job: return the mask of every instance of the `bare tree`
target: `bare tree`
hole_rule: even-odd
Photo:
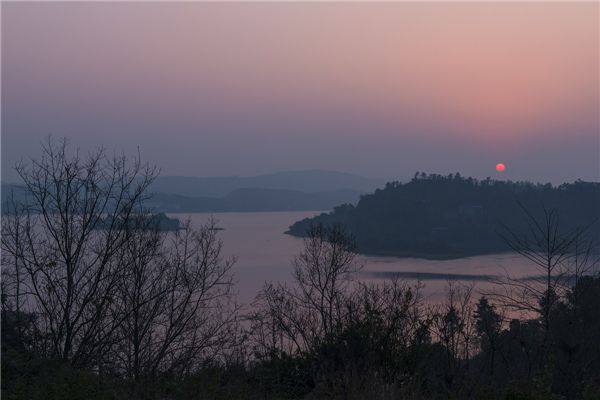
[[[281,283],[267,283],[257,297],[253,305],[255,311],[250,314],[251,331],[254,341],[255,353],[259,356],[281,354],[297,354],[309,349],[317,334],[314,328],[317,324],[315,315],[304,307],[299,308],[295,298],[291,294],[293,289]]]
[[[335,354],[341,365],[335,385],[344,388],[347,397],[366,398],[397,398],[401,396],[399,391],[412,383],[411,366],[404,357],[418,340],[419,332],[423,326],[423,312],[421,291],[422,287],[419,283],[412,285],[396,279],[392,279],[383,282],[371,283],[360,282],[350,292],[345,303],[346,311],[343,315],[342,326],[334,343],[338,350]]]
[[[281,350],[288,350],[292,348],[298,351],[306,351],[319,343],[322,339],[332,336],[339,325],[344,309],[345,300],[349,294],[347,290],[352,280],[352,275],[362,267],[356,261],[354,240],[340,226],[326,227],[322,225],[310,226],[304,241],[304,247],[300,254],[293,260],[293,270],[294,286],[288,286],[281,284],[267,284],[259,296],[256,305],[261,312],[253,316],[253,320],[263,344]],[[265,333],[265,328],[269,333]]]
[[[116,361],[116,367],[136,383],[135,391],[146,390],[161,372],[179,376],[193,371],[200,363],[214,358],[230,345],[237,314],[237,307],[233,302],[233,289],[231,269],[236,259],[224,259],[222,253],[223,244],[217,235],[218,230],[214,218],[197,228],[193,229],[189,221],[185,223],[182,229],[170,234],[159,233],[156,228],[143,226],[132,229],[131,240],[122,248],[125,271],[117,285],[116,300],[112,309],[114,317],[125,316],[119,330],[119,337],[109,358]]]
[[[446,301],[442,304],[435,307],[432,311],[432,332],[436,340],[443,344],[446,354],[448,376],[446,378],[450,386],[452,385],[455,377],[460,372],[468,369],[470,359],[475,347],[475,335],[474,306],[472,298],[474,285],[458,284],[449,280],[447,288]]]
[[[354,240],[339,226],[327,228],[322,225],[315,225],[310,228],[308,234],[304,241],[304,249],[293,261],[294,268],[293,277],[297,284],[298,290],[295,296],[315,311],[319,317],[319,325],[318,330],[326,336],[332,334],[335,327],[335,319],[340,313],[343,299],[354,273],[361,268],[355,261],[356,256]]]
[[[2,249],[1,259],[2,269],[1,271],[2,275],[1,283],[2,295],[1,303],[3,312],[11,311],[15,311],[17,315],[20,314],[24,300],[22,294],[22,276],[23,272],[22,259],[24,252],[23,244],[24,246],[23,233],[27,229],[26,225],[27,221],[23,217],[24,212],[23,207],[15,198],[14,190],[7,198],[7,202],[2,205],[4,208],[2,222],[2,233],[1,237]]]
[[[26,203],[17,206],[20,212],[9,217],[7,224],[3,223],[3,252],[15,260],[13,273],[19,275],[17,296],[26,300],[27,311],[34,314],[38,330],[45,333],[45,340],[40,350],[50,356],[62,358],[76,364],[89,364],[94,358],[95,352],[113,333],[119,322],[107,317],[117,281],[121,272],[118,251],[128,239],[124,226],[132,215],[145,212],[141,207],[147,196],[146,190],[156,175],[156,169],[142,164],[138,157],[130,163],[124,156],[108,157],[102,148],[83,157],[77,151],[70,155],[66,140],[56,142],[50,138],[43,146],[41,159],[17,166],[17,171],[24,184],[27,195]]]
[[[540,276],[516,277],[506,273],[504,277],[495,280],[497,290],[487,296],[509,309],[526,313],[540,315],[544,329],[544,343],[546,343],[551,326],[551,316],[553,308],[571,286],[574,281],[593,270],[598,263],[597,255],[595,255],[596,241],[586,235],[590,226],[566,230],[561,226],[558,210],[543,208],[541,217],[537,217],[521,203],[518,203],[525,216],[526,232],[520,232],[505,226],[498,232],[511,249],[532,262],[539,272]]]
[[[352,280],[352,275],[361,268],[356,261],[353,241],[341,227],[313,226],[308,232],[302,251],[293,261],[293,284],[266,284],[255,305],[256,310],[250,319],[256,353],[261,360],[272,361],[284,359],[288,355],[299,357],[310,363],[309,372],[316,387],[314,392],[317,397],[348,398],[393,398],[401,386],[408,384],[410,378],[409,367],[401,354],[412,346],[423,327],[420,286],[410,286],[397,280],[380,283],[367,283]]]
[[[226,351],[236,333],[237,306],[234,302],[231,269],[235,260],[224,258],[215,219],[194,230],[189,222],[175,232],[161,232],[158,220],[144,207],[148,188],[156,175],[155,169],[141,163],[138,157],[129,163],[124,156],[108,157],[102,148],[83,157],[76,151],[71,153],[65,141],[56,142],[51,139],[42,147],[42,158],[16,167],[25,187],[26,196],[10,203],[9,215],[2,218],[2,308],[17,311],[10,315],[30,315],[36,339],[32,346],[47,357],[59,358],[72,364],[96,370],[101,380],[105,371],[126,376],[136,383],[149,382],[161,374],[182,375],[193,371],[200,363],[214,359]]]
[[[135,381],[139,381],[143,374],[146,361],[152,356],[151,339],[150,335],[156,324],[156,318],[162,311],[162,306],[166,292],[165,280],[167,273],[167,264],[164,260],[163,249],[164,236],[156,226],[150,225],[140,218],[135,225],[128,227],[130,240],[120,249],[123,271],[116,285],[115,300],[111,306],[111,313],[115,319],[123,315],[123,320],[117,331],[118,335],[111,347],[111,352],[105,355],[105,363],[123,372],[126,377]]]

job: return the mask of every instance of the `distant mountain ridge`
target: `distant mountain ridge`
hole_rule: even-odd
[[[289,190],[309,193],[338,190],[350,190],[361,193],[367,193],[384,184],[383,180],[372,179],[348,173],[324,170],[304,170],[300,171],[290,171],[250,176],[195,177],[173,176],[159,176],[149,189],[153,192],[175,194],[183,196],[204,197],[224,197],[234,190],[251,188]]]
[[[362,194],[370,192],[384,182],[347,173],[322,170],[307,170],[305,171],[292,171],[244,177],[237,176],[221,177],[200,177],[158,176],[148,190],[153,195],[147,204],[156,212],[184,213],[189,212],[297,211],[318,211],[329,210],[339,204],[348,203],[355,204]],[[24,197],[24,191],[21,185],[2,183],[2,204],[5,205],[8,197],[13,189],[18,200]]]
[[[156,211],[171,213],[200,212],[247,212],[270,211],[318,211],[329,210],[341,203],[356,203],[360,197],[360,193],[352,190],[337,190],[306,193],[298,191],[278,189],[242,188],[233,191],[223,197],[201,197],[183,196],[175,194],[155,193],[147,203]]]

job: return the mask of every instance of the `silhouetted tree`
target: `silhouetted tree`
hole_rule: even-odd
[[[17,171],[29,195],[27,203],[14,206],[21,212],[7,218],[3,228],[3,250],[16,260],[14,274],[19,274],[19,295],[27,298],[27,309],[37,315],[35,322],[37,330],[45,333],[39,352],[66,360],[76,365],[89,365],[96,359],[96,355],[109,341],[123,318],[108,318],[116,284],[121,274],[119,250],[129,239],[123,226],[133,214],[144,212],[142,205],[147,196],[146,190],[156,174],[156,169],[142,164],[138,157],[129,164],[124,156],[108,158],[102,149],[83,157],[77,152],[69,155],[66,141],[56,142],[50,139],[44,144],[41,159],[17,166]],[[102,229],[98,229],[101,222],[105,223]]]
[[[541,216],[536,216],[522,204],[518,203],[526,219],[528,233],[522,234],[504,225],[499,232],[507,244],[516,252],[531,261],[542,274],[538,277],[514,277],[507,275],[495,282],[502,288],[492,296],[506,306],[515,310],[535,313],[541,317],[544,328],[544,345],[548,339],[551,328],[551,320],[552,310],[570,286],[573,276],[580,276],[589,270],[590,266],[598,263],[590,258],[593,245],[587,243],[583,260],[580,251],[583,244],[585,228],[578,228],[568,231],[561,227],[558,210],[543,208]]]
[[[57,142],[50,138],[44,145],[41,158],[18,166],[17,171],[24,183],[26,196],[9,204],[11,213],[2,217],[2,316],[8,321],[22,320],[28,324],[15,323],[24,351],[46,360],[58,360],[59,365],[93,370],[101,385],[104,378],[116,376],[129,378],[137,384],[143,380],[150,389],[159,377],[182,376],[225,353],[239,329],[236,324],[237,308],[233,302],[231,267],[235,259],[224,259],[214,219],[194,230],[188,222],[180,231],[162,231],[160,225],[165,218],[155,218],[144,205],[148,197],[146,190],[156,175],[156,169],[145,165],[137,157],[131,163],[123,156],[108,157],[102,148],[85,156],[69,150],[66,141]],[[136,391],[134,397],[145,397],[143,393]]]
[[[476,306],[475,315],[475,321],[476,331],[482,342],[482,351],[485,353],[489,353],[490,361],[490,375],[494,375],[495,358],[499,343],[499,337],[502,326],[502,316],[496,312],[495,306],[489,303],[487,298],[481,297]]]

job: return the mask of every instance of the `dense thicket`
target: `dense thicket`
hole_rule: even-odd
[[[522,207],[533,212],[539,219],[544,208],[556,210],[560,215],[562,228],[567,230],[585,226],[600,218],[600,184],[580,181],[556,186],[526,182],[499,181],[488,179],[480,181],[472,178],[465,178],[457,174],[443,175],[417,173],[409,183],[392,182],[371,194],[362,196],[356,207],[349,204],[338,206],[331,212],[300,221],[291,226],[288,233],[298,236],[304,235],[309,225],[316,223],[331,224],[338,223],[344,225],[356,238],[359,252],[370,254],[425,257],[430,258],[449,258],[505,251],[510,249],[497,232],[505,225],[521,236],[527,234]],[[600,235],[600,225],[596,224],[593,228],[596,235]]]

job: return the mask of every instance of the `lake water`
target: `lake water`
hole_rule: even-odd
[[[260,290],[266,281],[291,281],[291,260],[302,249],[303,240],[284,234],[290,225],[301,219],[319,214],[320,212],[244,212],[209,214],[202,213],[188,214],[169,214],[181,220],[190,219],[194,226],[206,222],[211,215],[217,219],[219,227],[225,228],[219,233],[224,245],[225,256],[235,256],[238,260],[234,267],[235,280],[240,302],[248,304]],[[422,292],[428,302],[437,302],[443,299],[446,287],[449,279],[476,284],[476,290],[485,291],[491,289],[491,284],[488,280],[490,276],[504,275],[505,271],[514,276],[530,276],[539,274],[534,265],[523,257],[513,253],[478,256],[452,260],[427,260],[423,259],[369,256],[360,256],[359,261],[365,266],[359,275],[361,279],[373,280],[384,279],[394,275],[416,283],[419,279],[425,286]]]

